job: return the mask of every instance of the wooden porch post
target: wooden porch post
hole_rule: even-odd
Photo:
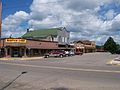
[[[22,57],[27,57],[26,50],[27,50],[25,46],[24,51],[24,56]]]

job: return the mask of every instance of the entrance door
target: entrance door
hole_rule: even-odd
[[[16,47],[12,48],[12,57],[20,57],[20,48]]]

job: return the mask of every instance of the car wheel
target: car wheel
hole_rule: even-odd
[[[63,58],[63,55],[60,55],[60,58]]]
[[[68,55],[67,53],[66,57],[70,56]]]
[[[46,58],[50,57],[48,56],[48,55],[44,57]]]

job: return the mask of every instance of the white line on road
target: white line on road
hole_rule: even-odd
[[[44,66],[32,65],[22,64],[8,63],[1,63],[3,64],[17,66],[28,67],[39,68],[48,69],[52,69],[65,70],[77,71],[81,71],[92,72],[99,72],[103,73],[101,72],[110,73],[120,73],[120,71],[112,70],[100,70],[92,69],[88,69],[74,68],[60,67],[48,66]]]

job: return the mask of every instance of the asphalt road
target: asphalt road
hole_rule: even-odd
[[[120,90],[120,66],[108,65],[106,65],[106,62],[113,59],[119,55],[112,55],[108,53],[92,53],[90,54],[85,54],[81,56],[77,56],[61,58],[50,58],[37,60],[25,61],[15,60],[17,61],[0,61],[0,88],[4,87],[6,85],[16,77],[23,71],[25,71],[29,72],[19,78],[8,87],[4,90]]]

